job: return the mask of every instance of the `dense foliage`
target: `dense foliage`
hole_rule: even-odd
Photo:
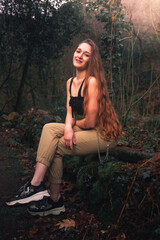
[[[101,52],[104,62],[104,66],[106,73],[106,77],[109,90],[110,96],[115,107],[124,126],[128,125],[132,117],[135,117],[138,121],[144,116],[154,119],[154,115],[159,117],[159,104],[160,106],[159,82],[160,78],[159,67],[151,63],[155,62],[160,60],[158,54],[160,46],[159,42],[155,39],[150,41],[149,33],[146,38],[133,24],[126,11],[124,4],[121,0],[97,0],[95,1],[87,1],[86,6],[88,11],[94,12],[96,19],[102,23],[103,32],[101,35]],[[156,43],[156,48],[151,47]],[[157,31],[156,35],[159,40]]]
[[[54,75],[52,81],[49,83],[56,59],[62,56],[64,47],[70,44],[72,38],[83,26],[83,19],[79,5],[69,1],[64,4],[54,7],[50,1],[32,0],[21,0],[23,1],[15,0],[16,1],[9,0],[7,1],[1,1],[1,12],[0,17],[1,21],[0,28],[1,41],[0,50],[0,64],[2,72],[1,81],[1,91],[3,91],[3,97],[8,98],[1,110],[2,112],[6,105],[12,105],[13,109],[17,111],[21,111],[23,106],[25,103],[22,98],[27,96],[26,91],[27,88],[35,105],[37,91],[34,89],[38,87],[38,91],[45,92],[47,98],[47,92],[49,87],[54,95],[55,84],[54,81]],[[24,87],[28,84],[28,88]]]
[[[124,45],[123,44],[123,37],[130,33],[132,30],[132,23],[128,21],[126,21],[126,15],[124,10],[124,6],[122,5],[121,0],[112,1],[108,0],[106,1],[100,0],[102,1],[96,0],[98,1],[91,1],[87,2],[87,10],[90,11],[94,11],[97,20],[103,23],[103,28],[104,30],[101,36],[101,44],[102,46],[101,53],[104,60],[104,64],[107,77],[107,82],[110,88],[110,94],[113,99],[114,92],[119,80],[120,76],[121,58],[123,50]]]

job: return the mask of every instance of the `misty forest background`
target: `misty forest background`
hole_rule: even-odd
[[[103,62],[108,89],[111,100],[122,124],[125,135],[120,141],[115,151],[110,153],[109,161],[101,164],[96,156],[87,156],[83,159],[77,156],[67,157],[64,162],[64,180],[76,183],[77,191],[70,182],[68,187],[65,182],[63,186],[65,204],[68,210],[65,217],[72,220],[73,225],[69,233],[57,230],[56,219],[48,218],[44,223],[42,219],[35,221],[31,218],[27,222],[27,217],[22,213],[16,219],[12,216],[12,212],[4,207],[1,211],[2,220],[1,222],[3,238],[6,234],[5,230],[7,225],[4,219],[8,219],[13,229],[7,235],[15,239],[30,239],[31,234],[33,239],[76,239],[139,240],[157,240],[160,236],[159,208],[160,198],[160,176],[159,172],[160,154],[160,26],[160,0],[152,0],[94,0],[51,1],[47,0],[0,0],[0,125],[1,137],[4,136],[10,150],[1,151],[2,162],[10,165],[16,179],[26,180],[26,175],[32,175],[34,167],[36,152],[42,128],[45,123],[54,121],[63,122],[66,114],[66,81],[76,73],[72,63],[73,53],[79,42],[90,37],[99,47]],[[94,217],[86,212],[82,199],[87,205],[89,211],[93,212],[103,225],[96,221]],[[13,152],[22,149],[23,156]],[[47,231],[41,231],[38,224],[45,228],[45,224]],[[18,158],[22,166],[17,169]],[[81,203],[83,211],[78,211]],[[4,180],[7,174],[1,170],[4,175]],[[7,192],[1,198],[5,199]],[[16,164],[13,164],[15,158]]]

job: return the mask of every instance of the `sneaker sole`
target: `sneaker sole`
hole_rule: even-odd
[[[11,202],[6,202],[7,205],[10,206],[25,204],[29,203],[33,201],[37,201],[41,200],[45,197],[51,196],[50,195],[47,190],[40,192],[33,195],[27,198],[21,199],[16,200]]]
[[[30,209],[27,210],[29,214],[31,214],[33,216],[38,216],[36,215],[43,217],[43,216],[52,215],[58,215],[62,212],[65,212],[65,207],[63,206],[55,209],[51,209],[47,211],[41,212],[35,212],[28,210]]]

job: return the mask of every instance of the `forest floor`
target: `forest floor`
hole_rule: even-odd
[[[34,170],[34,165],[33,160],[30,159],[30,150],[27,151],[18,146],[12,146],[7,140],[13,138],[8,131],[0,131],[0,188],[1,192],[0,203],[0,239],[7,240],[18,240],[22,239],[25,240],[29,239],[50,240],[52,239],[57,240],[67,239],[86,240],[108,239],[105,236],[105,226],[96,219],[93,214],[89,213],[86,206],[78,197],[76,186],[68,182],[64,181],[62,185],[62,193],[64,197],[64,203],[66,208],[66,212],[59,216],[33,217],[28,214],[26,206],[14,207],[8,207],[5,203],[6,199],[12,197],[26,180],[31,178]]]
[[[138,218],[132,216],[132,219],[127,220],[136,228],[128,227],[123,220],[121,226],[115,224],[107,225],[97,219],[95,215],[88,210],[86,205],[80,196],[77,186],[71,182],[64,179],[62,186],[62,193],[66,210],[67,211],[59,216],[33,217],[27,211],[27,206],[9,207],[4,203],[7,199],[15,195],[18,189],[28,180],[32,177],[34,171],[36,151],[24,144],[18,144],[15,140],[15,131],[3,128],[0,132],[0,191],[1,189],[0,198],[0,240],[29,240],[27,239],[40,240],[70,240],[74,239],[79,240],[137,240],[155,240],[159,239],[160,233],[160,222],[158,218],[155,221],[154,218],[146,218],[142,219],[144,215],[140,215],[139,220],[148,221],[147,226],[144,222],[142,230],[138,236],[136,231],[138,223]],[[151,233],[155,229],[158,237],[146,236],[145,231],[146,226]],[[128,233],[132,238],[128,237]],[[150,140],[149,143],[153,143]]]

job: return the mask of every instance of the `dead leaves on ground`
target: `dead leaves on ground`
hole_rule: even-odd
[[[65,231],[69,230],[71,227],[75,227],[76,225],[74,220],[70,219],[65,219],[56,224],[56,226],[59,226],[59,229],[65,228]]]

